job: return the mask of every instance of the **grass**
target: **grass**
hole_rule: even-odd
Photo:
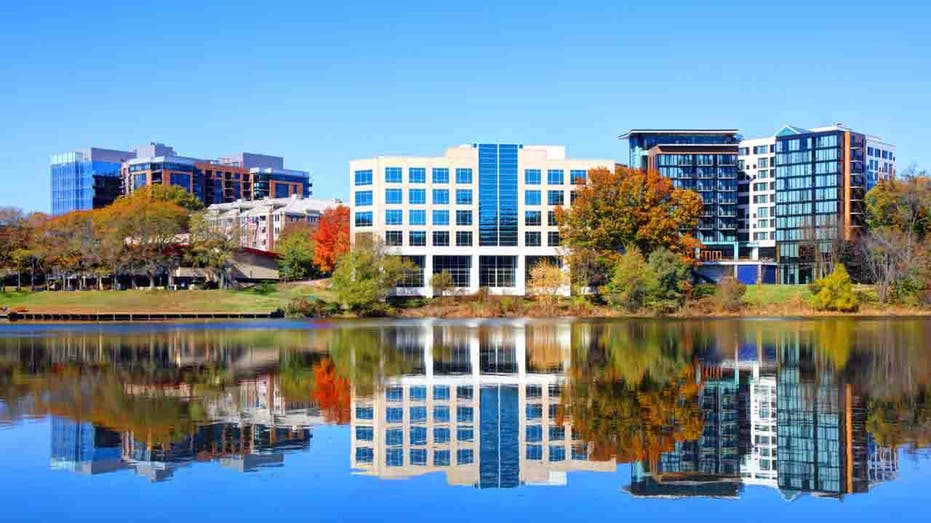
[[[785,305],[802,304],[806,303],[812,295],[807,285],[748,285],[744,299],[747,304],[752,306]]]
[[[192,290],[170,291],[159,290],[89,291],[0,292],[0,305],[11,308],[23,308],[33,312],[84,313],[173,312],[229,312],[262,313],[284,308],[289,301],[297,297],[313,295],[323,299],[332,299],[328,291],[307,285],[297,284],[278,284],[238,290]]]

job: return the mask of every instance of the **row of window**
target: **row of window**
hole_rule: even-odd
[[[384,172],[384,179],[386,183],[403,183],[403,167],[385,167]],[[550,169],[546,171],[548,185],[562,185],[566,183],[565,169]],[[373,170],[355,170],[354,175],[354,185],[359,186],[371,185],[373,181]],[[426,183],[427,176],[426,168],[410,167],[408,171],[408,183]],[[435,184],[450,184],[450,170],[446,168],[433,168],[431,180]],[[540,185],[542,181],[542,169],[524,169],[524,175],[525,185]],[[472,168],[456,168],[455,173],[455,184],[471,184],[473,180]],[[584,185],[587,180],[587,171],[583,169],[570,169],[569,174],[569,182],[574,185]]]
[[[427,193],[425,189],[408,189],[408,204],[427,204]],[[458,205],[471,205],[473,202],[473,191],[470,189],[456,189],[454,193],[455,195],[455,203]],[[446,205],[450,203],[450,190],[446,189],[432,189],[432,203],[436,205]],[[403,189],[390,188],[385,190],[385,204],[403,204]],[[372,191],[357,191],[355,194],[355,206],[371,206],[373,203],[373,195]]]
[[[391,467],[399,467],[404,466],[403,448],[387,448],[385,456],[385,465]],[[416,449],[410,449],[408,457],[410,465],[427,466],[427,450],[422,448]],[[356,462],[362,464],[372,464],[374,458],[373,449],[366,447],[360,447],[356,449]],[[474,451],[471,449],[458,449],[456,455],[456,465],[467,465],[474,463]],[[450,466],[450,450],[433,450],[433,466]]]
[[[432,246],[441,247],[451,246],[451,235],[449,231],[433,231],[431,234]],[[427,246],[427,231],[408,231],[408,246]],[[403,246],[403,231],[385,231],[385,245],[390,246]],[[542,246],[542,231],[526,231],[524,245],[530,247],[537,247]],[[455,231],[456,246],[473,246],[473,236],[471,231]],[[547,246],[557,246],[561,245],[561,239],[558,231],[548,231],[547,236]]]

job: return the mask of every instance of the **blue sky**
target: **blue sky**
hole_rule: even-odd
[[[48,211],[48,155],[86,146],[129,148],[151,140],[172,144],[181,155],[211,157],[240,150],[283,155],[288,166],[313,172],[318,197],[348,197],[348,160],[380,154],[440,155],[447,146],[482,140],[567,145],[569,156],[624,159],[627,150],[616,136],[630,127],[738,127],[746,137],[770,134],[785,122],[810,127],[840,122],[896,143],[900,168],[913,162],[931,169],[925,124],[931,120],[931,42],[926,33],[931,8],[918,0],[873,2],[632,2],[439,2],[433,1],[286,3],[231,2],[224,6],[165,0],[135,5],[94,2],[1,2],[0,10],[0,204]]]

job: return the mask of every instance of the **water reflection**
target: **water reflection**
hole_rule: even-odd
[[[931,444],[931,359],[925,352],[931,321],[811,321],[438,322],[333,324],[327,327],[253,331],[160,328],[144,332],[77,330],[27,333],[10,328],[0,340],[0,419],[14,425],[24,417],[51,415],[51,468],[91,474],[128,470],[155,481],[169,478],[179,467],[213,461],[242,472],[284,465],[287,453],[309,450],[315,425],[349,424],[351,470],[358,474],[388,479],[442,473],[449,484],[488,488],[568,484],[573,471],[599,472],[634,497],[739,497],[747,485],[774,488],[788,501],[807,494],[832,498],[869,491],[875,484],[896,480],[901,452],[913,452]],[[622,462],[630,477],[615,477]],[[316,446],[312,452],[334,452]]]

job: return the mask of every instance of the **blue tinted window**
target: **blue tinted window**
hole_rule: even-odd
[[[426,204],[426,189],[409,189],[409,195],[408,204]]]
[[[470,442],[474,440],[474,430],[470,427],[457,427],[457,441],[462,442]]]
[[[449,168],[434,168],[432,171],[432,182],[436,184],[442,184],[449,183]]]
[[[525,183],[527,185],[537,185],[541,184],[541,170],[537,169],[527,169],[524,171]]]
[[[403,214],[402,210],[398,209],[390,209],[385,211],[385,217],[386,225],[402,225],[403,219]]]
[[[393,467],[398,467],[403,466],[403,448],[391,448],[386,450],[386,466]]]
[[[426,465],[426,459],[427,453],[426,449],[419,448],[421,449],[411,449],[409,453],[410,465]]]
[[[403,389],[400,387],[388,387],[385,392],[386,401],[393,402],[403,401]]]
[[[422,209],[415,209],[409,211],[409,225],[426,225],[426,211]]]
[[[536,404],[528,404],[526,407],[526,416],[528,420],[536,420],[542,418],[542,405]]]
[[[450,466],[450,450],[435,450],[433,456],[433,466]]]
[[[373,420],[374,411],[372,407],[356,407],[355,411],[356,413],[356,418],[362,420]]]
[[[385,200],[386,204],[402,204],[402,189],[385,189]]]
[[[354,172],[354,181],[356,186],[371,185],[373,180],[373,175],[372,170],[358,170]]]
[[[373,462],[373,452],[372,448],[362,447],[356,448],[356,453],[355,455],[357,463],[370,464]]]
[[[472,422],[474,415],[473,408],[471,407],[458,406],[456,410],[457,410],[457,422]]]
[[[403,430],[398,428],[399,429],[389,429],[385,431],[386,443],[388,445],[403,445]]]
[[[525,205],[531,206],[541,205],[541,191],[537,190],[526,190],[525,193]]]
[[[426,407],[420,406],[415,407],[410,407],[410,422],[426,422]]]
[[[427,438],[427,431],[425,427],[421,426],[416,426],[410,428],[410,445],[425,445]]]
[[[548,205],[555,206],[563,205],[564,201],[564,192],[560,190],[552,190],[547,192],[548,197],[547,199]]]
[[[433,197],[433,204],[442,205],[449,204],[449,189],[433,189],[432,195]]]
[[[552,441],[560,441],[565,439],[565,431],[564,427],[558,426],[550,426],[549,429],[549,439]]]
[[[472,189],[457,189],[456,192],[456,204],[461,205],[471,205],[473,201],[472,198]]]
[[[355,212],[355,227],[365,227],[372,226],[373,222],[373,213],[369,211],[370,212]]]
[[[525,225],[530,226],[540,226],[542,223],[541,215],[541,211],[525,211]]]
[[[472,184],[472,168],[457,168],[455,172],[456,172],[456,183],[461,184]]]
[[[387,422],[392,423],[399,423],[403,421],[403,408],[399,407],[390,407],[386,409],[386,418]]]
[[[549,448],[549,462],[558,462],[565,461],[566,455],[565,448],[562,446],[551,445]]]
[[[385,167],[385,182],[390,183],[402,183],[402,168],[398,167]]]
[[[409,231],[409,246],[426,246],[426,231]]]
[[[372,206],[373,200],[372,191],[360,191],[355,193],[355,206]]]
[[[542,441],[542,427],[539,425],[528,425],[526,428],[526,438],[527,442],[538,442]]]
[[[450,396],[450,390],[448,386],[434,386],[433,391],[433,400],[448,400]]]
[[[468,226],[472,225],[472,211],[464,210],[456,210],[456,225],[463,226]]]
[[[413,168],[413,167],[409,169],[409,183],[426,183],[426,168]]]
[[[411,401],[424,401],[426,398],[426,386],[416,386],[410,388],[409,392],[409,396]]]
[[[457,451],[457,465],[464,465],[473,463],[474,458],[472,449],[461,449]]]
[[[552,169],[547,171],[547,180],[548,184],[553,185],[560,185],[564,183],[564,171],[557,169]]]
[[[526,459],[531,460],[542,460],[542,445],[527,445],[526,450]]]
[[[433,225],[449,225],[449,210],[432,210]]]
[[[450,429],[442,427],[437,427],[439,428],[434,428],[433,435],[434,433],[434,443],[448,443],[450,440]]]
[[[356,426],[356,439],[364,441],[372,441],[374,436],[372,427],[362,426]]]
[[[519,146],[511,144],[479,144],[479,246],[517,246],[517,190],[518,154]]]
[[[580,185],[585,184],[587,177],[587,170],[570,170],[570,180],[572,184]]]
[[[435,422],[447,422],[450,420],[450,416],[449,407],[445,406],[434,406],[433,415]]]

